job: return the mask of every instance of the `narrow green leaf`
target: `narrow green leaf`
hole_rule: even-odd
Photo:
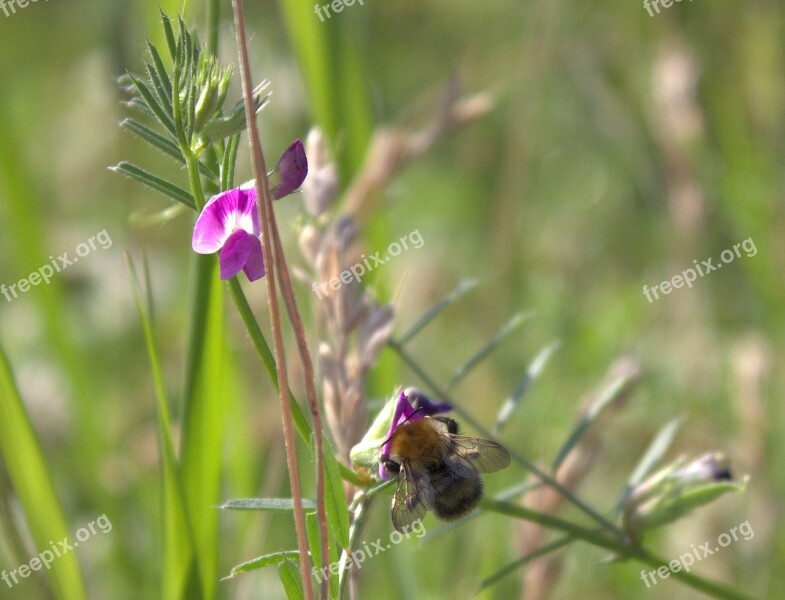
[[[446,297],[431,308],[406,331],[403,335],[398,338],[397,343],[402,346],[411,339],[432,320],[444,310],[477,286],[477,280],[464,280],[459,283]]]
[[[195,205],[193,197],[189,192],[170,182],[152,174],[137,166],[123,160],[114,167],[110,167],[110,170],[124,174],[173,199],[195,210]]]
[[[140,209],[132,212],[128,218],[129,223],[135,226],[142,227],[147,227],[160,225],[174,219],[187,209],[183,204],[173,204],[163,209],[151,212],[144,209]]]
[[[524,323],[533,317],[533,312],[517,313],[506,323],[499,330],[488,343],[484,346],[460,367],[454,373],[447,385],[448,390],[452,388],[456,385],[476,366],[507,339],[511,335],[517,331]]]
[[[171,92],[168,96],[166,90],[155,68],[151,64],[146,61],[144,61],[145,68],[148,74],[149,80],[158,98],[160,105],[171,119],[173,115],[171,100],[172,99]]]
[[[342,549],[349,549],[349,516],[339,465],[328,439],[325,434],[323,444],[325,475],[325,502],[328,522],[335,537]],[[311,439],[311,447],[315,463],[316,461],[316,446],[315,439]]]
[[[171,109],[172,93],[172,86],[171,81],[156,46],[147,39],[147,45],[155,67],[156,72],[166,94],[167,102]]]
[[[172,119],[164,109],[146,84],[140,79],[133,75],[129,75],[144,101],[159,121],[172,135],[176,135],[175,125]]]
[[[628,481],[625,489],[618,503],[616,511],[617,516],[621,514],[624,504],[632,490],[640,484],[654,469],[669,449],[677,432],[685,417],[677,417],[668,422],[658,433],[647,449],[634,470]]]
[[[637,378],[637,371],[627,370],[612,381],[597,398],[581,418],[561,448],[552,466],[553,472],[557,470],[572,449],[580,440],[588,429],[602,414],[608,406],[628,391],[630,386]]]
[[[160,11],[163,26],[168,48],[172,61],[175,61],[177,53],[176,50],[177,47],[173,30],[170,18],[162,11]]]
[[[237,565],[232,568],[229,575],[223,579],[228,579],[238,574],[262,568],[268,566],[280,564],[286,557],[295,558],[299,558],[299,551],[294,550],[283,551],[265,555],[255,558]]]
[[[15,493],[23,511],[37,548],[47,549],[51,540],[61,540],[74,535],[69,530],[48,469],[45,457],[18,391],[6,354],[0,346],[0,453]],[[52,588],[55,597],[61,600],[81,600],[87,597],[77,561],[77,554],[72,552],[62,556],[51,564],[51,569],[46,571],[46,577]]]
[[[150,128],[131,118],[126,118],[120,123],[120,127],[132,132],[154,147],[158,149],[180,162],[184,164],[185,162],[179,147],[169,139],[159,134]]]
[[[498,435],[503,427],[507,424],[521,400],[531,385],[539,376],[553,354],[559,348],[559,342],[555,341],[543,348],[529,365],[525,374],[516,387],[511,396],[507,399],[498,413],[495,432]]]
[[[294,506],[292,498],[250,498],[246,499],[232,499],[225,502],[217,508],[227,510],[244,510],[274,512],[289,512],[293,511]],[[302,499],[302,505],[304,509],[309,510],[316,509],[316,504],[313,500]]]
[[[284,555],[284,560],[279,566],[279,577],[284,587],[288,600],[304,600],[302,583],[299,568]]]

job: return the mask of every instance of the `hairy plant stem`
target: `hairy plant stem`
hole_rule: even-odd
[[[643,548],[635,546],[624,540],[620,540],[609,537],[600,530],[592,530],[553,516],[537,512],[525,507],[493,499],[483,499],[479,507],[490,512],[506,515],[540,524],[544,527],[561,531],[594,545],[612,551],[622,558],[631,559],[656,568],[669,564],[667,560],[654,554]],[[671,575],[683,583],[712,597],[730,600],[753,600],[749,596],[726,586],[710,581],[690,572],[681,571],[671,571]]]
[[[253,87],[248,56],[242,0],[232,0],[234,19],[239,56],[246,120],[262,228],[262,237],[267,275],[268,300],[279,384],[279,398],[281,406],[290,482],[294,507],[295,526],[298,543],[300,569],[306,600],[313,600],[313,591],[308,567],[309,563],[305,519],[302,503],[302,498],[291,411],[288,396],[289,390],[278,300],[275,282],[276,273],[279,269],[279,261],[284,262],[283,254],[274,251],[274,217],[265,161],[255,120],[255,109],[253,101]],[[317,478],[323,477],[323,466],[319,464]],[[322,596],[326,598],[326,580],[322,588]],[[316,437],[320,449],[322,440],[320,432]],[[323,557],[328,555],[328,548],[323,546]],[[319,451],[317,461],[323,457]],[[324,513],[320,509],[320,520]]]

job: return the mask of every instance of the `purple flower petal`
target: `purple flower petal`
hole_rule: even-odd
[[[232,277],[242,270],[254,252],[255,248],[260,250],[259,239],[251,235],[242,229],[238,229],[228,237],[219,254],[220,276],[221,280],[226,280]]]
[[[192,242],[192,247],[195,252],[203,254],[213,253],[221,249],[236,230],[242,230],[258,238],[260,231],[255,189],[251,188],[235,188],[213,196],[205,206],[195,224]]]
[[[280,178],[280,183],[273,193],[273,199],[280,199],[296,190],[303,182],[308,172],[308,164],[303,145],[298,138],[290,146],[281,156],[276,166],[275,170]]]
[[[264,257],[260,238],[252,237],[251,238],[254,242],[253,248],[243,268],[246,275],[250,281],[255,281],[264,277],[266,271],[265,270]]]
[[[411,405],[404,391],[402,391],[397,402],[392,421],[381,450],[382,456],[389,457],[391,448],[391,439],[394,432],[399,425],[406,422],[412,422],[418,420],[422,417]],[[382,480],[388,480],[390,476],[385,466],[380,461],[379,466],[379,475]]]

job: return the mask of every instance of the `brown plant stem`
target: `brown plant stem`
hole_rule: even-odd
[[[293,501],[295,526],[299,552],[299,561],[305,596],[306,600],[313,600],[313,592],[309,572],[308,548],[304,512],[302,506],[302,496],[292,420],[291,409],[288,403],[288,394],[289,390],[278,300],[275,284],[276,257],[273,251],[271,222],[273,218],[272,201],[266,174],[267,172],[259,136],[255,121],[255,109],[252,96],[253,90],[246,40],[242,0],[232,1],[248,134],[263,234],[262,239],[267,273],[266,280],[268,292],[268,301],[279,385],[279,397],[281,408],[290,484]]]

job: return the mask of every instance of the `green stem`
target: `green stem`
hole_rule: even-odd
[[[565,520],[545,514],[520,506],[492,499],[485,499],[480,502],[480,507],[485,510],[537,523],[547,528],[559,530],[591,544],[612,551],[621,557],[636,560],[644,564],[657,568],[668,565],[668,561],[642,548],[635,547],[626,542],[611,538],[599,531],[588,529]],[[730,600],[753,600],[749,596],[730,588],[703,578],[690,572],[682,571],[671,571],[671,575],[683,583],[712,597]]]

